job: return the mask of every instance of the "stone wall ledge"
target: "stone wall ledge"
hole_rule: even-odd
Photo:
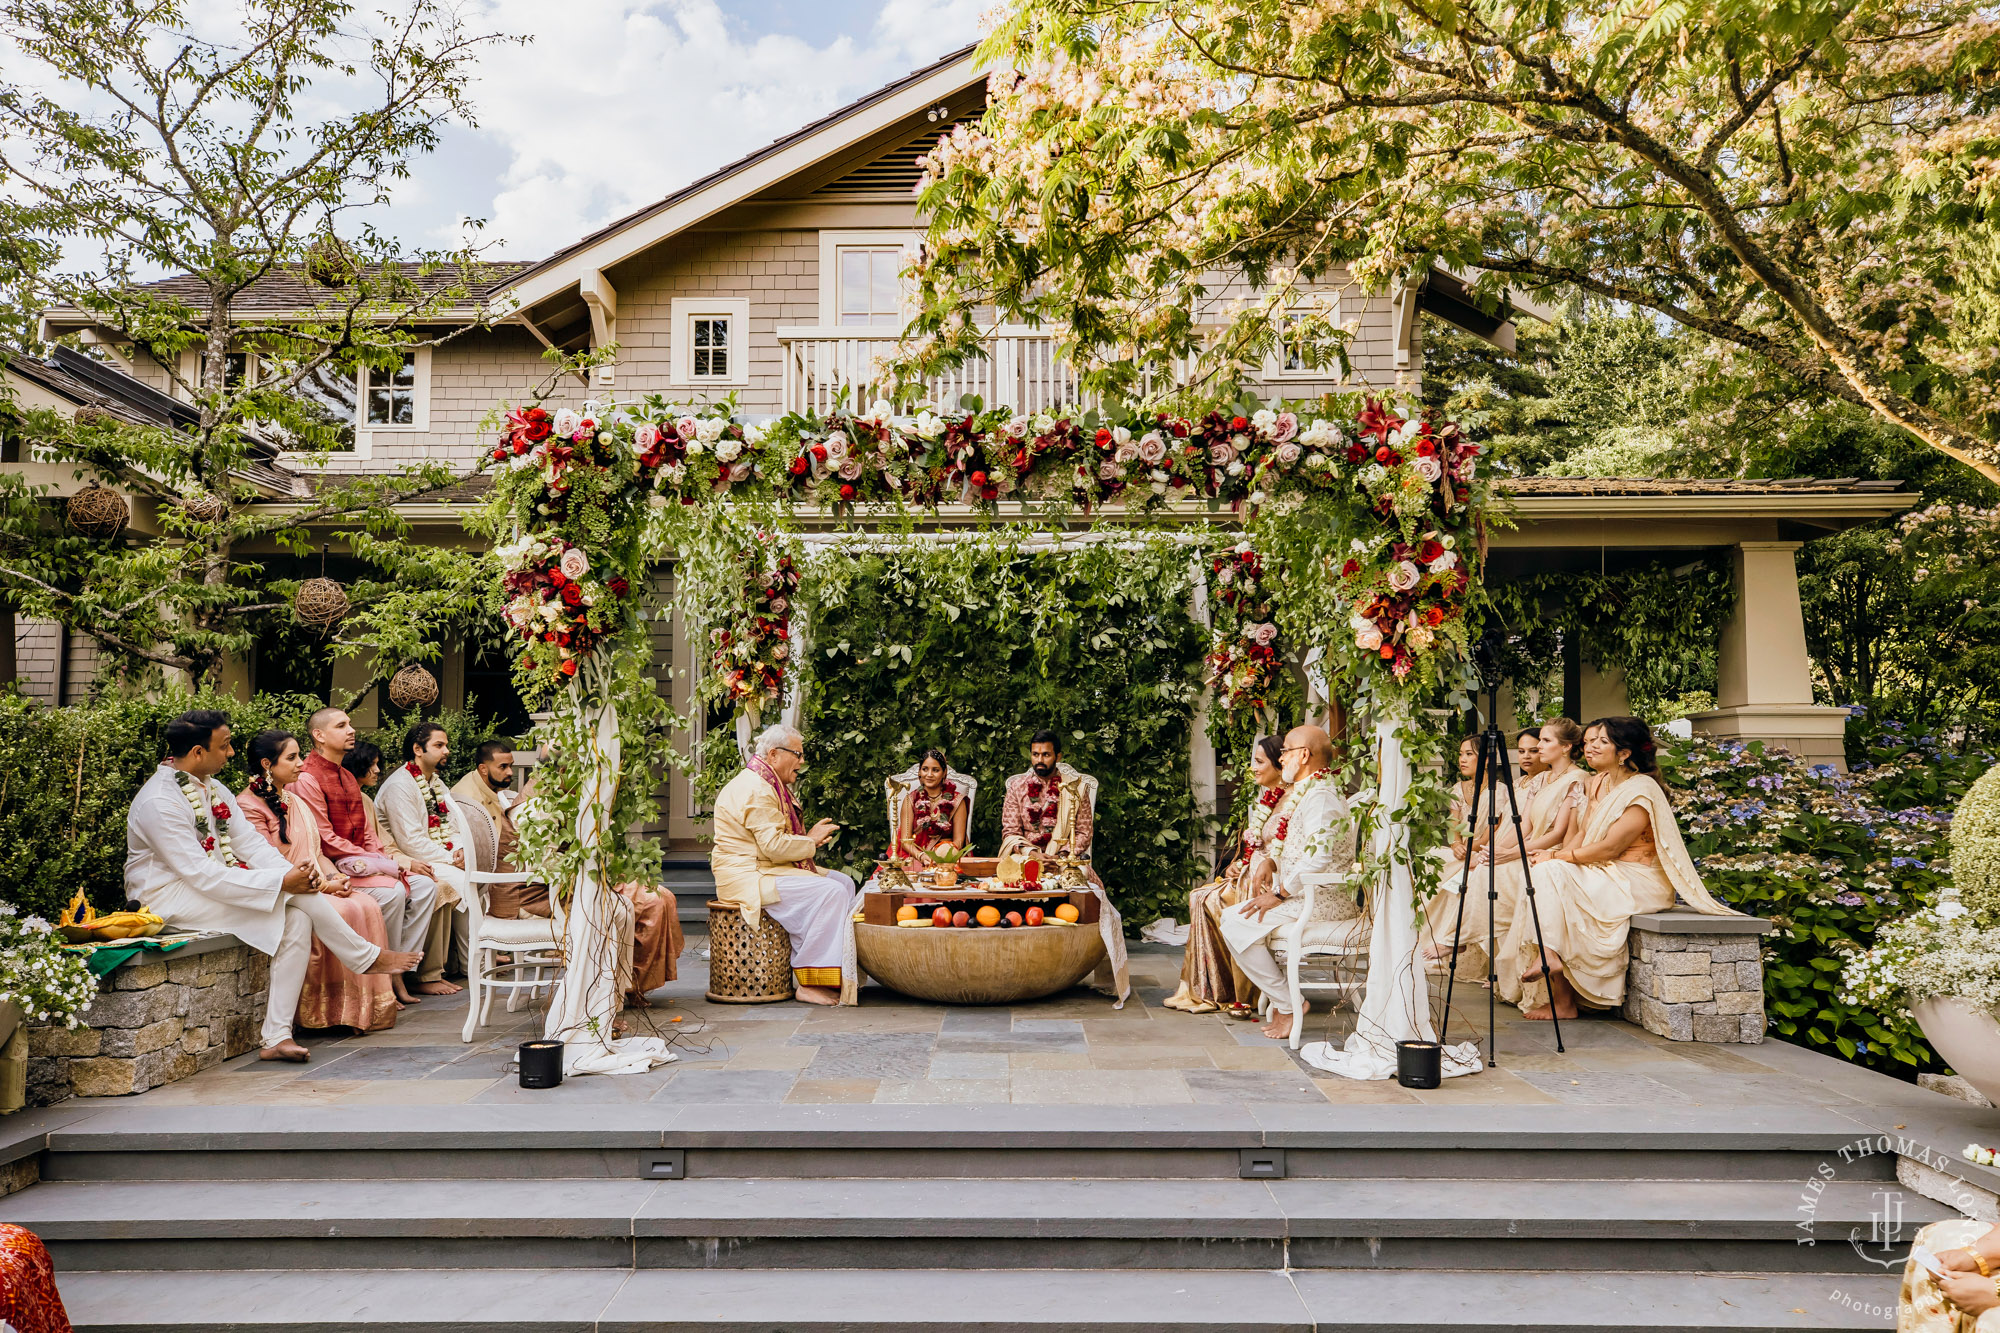
[[[1751,1044],[1763,1042],[1766,1030],[1760,936],[1776,928],[1770,920],[1752,916],[1715,916],[1682,910],[1634,915],[1628,943],[1629,957],[1623,1013],[1628,1020],[1667,1040]]]

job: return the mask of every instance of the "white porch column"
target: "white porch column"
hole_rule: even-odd
[[[1717,709],[1691,717],[1695,730],[1721,737],[1763,741],[1784,746],[1808,762],[1844,766],[1845,709],[1815,706],[1795,566],[1796,542],[1742,542],[1735,548],[1733,564],[1739,600],[1719,646]]]

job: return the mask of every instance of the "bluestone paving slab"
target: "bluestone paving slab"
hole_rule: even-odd
[[[514,1333],[594,1333],[599,1315],[630,1278],[624,1270],[535,1269],[459,1271],[378,1269],[374,1270],[111,1272],[66,1274],[60,1288],[73,1325],[82,1333],[254,1333],[269,1329],[367,1329],[374,1333],[421,1330],[425,1333],[479,1333],[500,1327]]]
[[[652,1100],[657,1104],[782,1103],[800,1076],[799,1071],[790,1069],[689,1069],[680,1072],[657,1091]]]
[[[363,1150],[476,1148],[482,1149],[659,1146],[662,1132],[675,1118],[673,1109],[540,1105],[533,1107],[446,1107],[427,1110],[420,1122],[399,1125],[337,1109],[321,1107],[148,1107],[140,1097],[52,1135],[51,1147],[66,1152],[265,1150],[300,1149]]]
[[[1256,1146],[1262,1133],[1258,1122],[1245,1107],[1079,1105],[1053,1117],[1046,1109],[1019,1105],[928,1106],[752,1105],[737,1107],[685,1106],[671,1128],[666,1146],[816,1148],[920,1146],[942,1148],[1171,1148]]]
[[[605,1310],[599,1333],[677,1333],[681,1330],[807,1333],[889,1333],[920,1329],[973,1329],[985,1333],[1127,1330],[1160,1333],[1220,1329],[1260,1333],[1308,1333],[1307,1309],[1284,1274],[1228,1271],[843,1271],[651,1271],[634,1273]]]
[[[457,1077],[466,1077],[465,1070],[500,1073],[505,1071],[494,1066],[496,1053],[465,1045],[452,1046],[386,1046],[371,1048],[358,1046],[323,1060],[315,1059],[311,1066],[311,1076],[317,1079],[370,1081],[374,1080],[419,1079],[439,1073],[442,1068],[458,1069]]]
[[[1519,1072],[1518,1077],[1560,1102],[1591,1106],[1632,1106],[1693,1105],[1696,1099],[1668,1084],[1643,1075],[1578,1068],[1570,1071],[1525,1070]]]
[[[808,1037],[794,1034],[787,1044],[816,1047],[817,1053],[806,1068],[808,1076],[819,1079],[870,1077],[904,1079],[923,1078],[931,1061],[934,1038],[924,1033],[824,1033]]]
[[[659,1181],[540,1179],[531,1182],[488,1180],[424,1180],[417,1198],[409,1181],[318,1180],[305,1189],[296,1181],[81,1182],[43,1184],[0,1203],[0,1214],[50,1240],[290,1236],[630,1236],[632,1218],[642,1212]]]
[[[671,1065],[648,1072],[612,1077],[572,1077],[551,1088],[523,1088],[516,1077],[499,1081],[472,1100],[477,1105],[554,1107],[570,1105],[594,1105],[641,1104],[653,1100],[673,1075],[677,1066]]]
[[[74,1099],[56,1106],[19,1111],[0,1119],[0,1166],[39,1154],[47,1145],[50,1135],[56,1130],[73,1127],[108,1108],[101,1102]]]
[[[1181,1069],[1181,1077],[1194,1101],[1198,1103],[1224,1104],[1304,1103],[1322,1105],[1327,1101],[1309,1075],[1300,1072],[1245,1070],[1224,1070],[1189,1067]]]
[[[1283,1236],[1284,1219],[1265,1182],[1200,1180],[939,1180],[697,1180],[669,1183],[645,1201],[632,1224],[636,1235],[871,1236],[1005,1237],[1132,1236]]]
[[[1704,1333],[1708,1330],[1876,1329],[1893,1328],[1897,1278],[1891,1275],[1858,1277],[1808,1274],[1764,1277],[1689,1273],[1592,1273],[1434,1272],[1427,1274],[1422,1297],[1415,1297],[1409,1272],[1363,1271],[1298,1271],[1291,1275],[1320,1332],[1410,1327],[1486,1330],[1588,1330],[1592,1333]],[[1841,1293],[1856,1298],[1860,1311],[1836,1298]]]

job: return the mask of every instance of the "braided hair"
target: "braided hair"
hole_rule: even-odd
[[[280,842],[290,842],[285,803],[281,800],[279,787],[269,777],[269,767],[283,755],[288,744],[295,744],[298,738],[292,733],[274,728],[258,733],[248,744],[248,756],[253,772],[248,788],[273,811],[277,819]]]

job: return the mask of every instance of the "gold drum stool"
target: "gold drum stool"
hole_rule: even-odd
[[[738,906],[718,901],[708,902],[709,918],[710,978],[706,998],[716,1003],[749,1004],[780,1002],[794,999],[795,992],[788,932],[766,912],[761,913],[756,927],[745,922]]]

